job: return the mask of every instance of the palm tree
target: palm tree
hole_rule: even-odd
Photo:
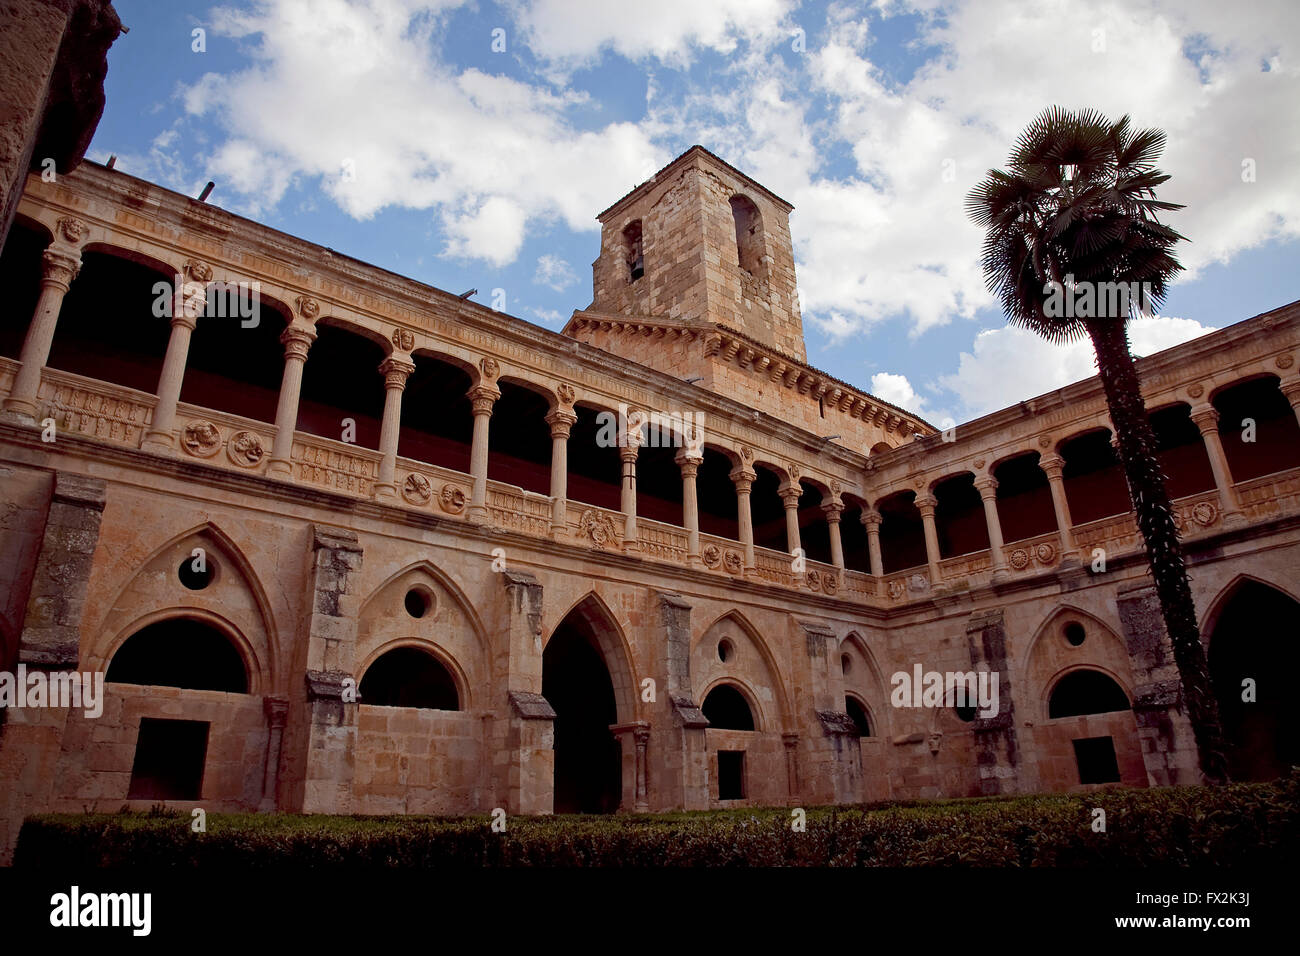
[[[1060,344],[1086,335],[1091,339],[1137,520],[1179,672],[1204,776],[1215,784],[1227,780],[1225,752],[1216,699],[1213,695],[1182,551],[1128,339],[1127,322],[1137,314],[1149,314],[1164,301],[1168,281],[1183,269],[1171,251],[1184,236],[1158,221],[1157,213],[1182,207],[1155,199],[1155,188],[1170,178],[1153,165],[1166,144],[1165,134],[1157,129],[1131,130],[1128,115],[1113,123],[1096,111],[1049,108],[1037,116],[1015,144],[1005,170],[993,169],[967,196],[968,215],[986,230],[981,261],[989,290],[998,296],[1010,322]],[[1137,296],[1116,294],[1118,290],[1138,291]]]

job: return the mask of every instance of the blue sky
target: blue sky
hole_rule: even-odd
[[[791,0],[662,0],[646,6],[591,0],[225,0],[114,0],[128,32],[110,50],[106,110],[88,155],[192,196],[214,179],[213,204],[452,292],[505,290],[507,312],[555,330],[591,300],[591,264],[600,243],[594,215],[694,142],[704,145],[796,205],[792,220],[809,363],[939,422],[961,421],[1093,373],[1086,343],[1057,348],[1006,327],[978,272],[979,231],[962,214],[963,195],[988,168],[1001,163],[1019,131],[1046,105],[1091,106],[1170,134],[1162,166],[1174,176],[1160,195],[1188,206],[1170,221],[1193,241],[1179,250],[1187,272],[1174,286],[1161,316],[1134,325],[1134,350],[1151,352],[1300,298],[1300,8],[1292,2],[970,2],[798,3]]]

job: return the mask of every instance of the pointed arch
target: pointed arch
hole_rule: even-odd
[[[1239,572],[1227,584],[1223,586],[1198,615],[1202,643],[1208,646],[1214,629],[1223,611],[1238,591],[1246,584],[1252,582],[1277,591],[1300,604],[1300,596],[1284,585],[1249,572]]]
[[[166,610],[149,612],[135,617],[136,629],[169,616],[186,616],[212,620],[221,629],[229,629],[240,636],[238,641],[247,651],[245,658],[250,667],[250,687],[275,688],[281,669],[277,651],[279,647],[278,633],[269,597],[245,550],[218,523],[208,520],[171,537],[136,565],[137,570],[117,588],[94,632],[98,635],[88,650],[87,659],[105,666],[120,645],[133,631],[112,623],[129,594],[156,563],[169,554],[173,556],[190,555],[193,549],[180,549],[185,542],[203,540],[209,543],[209,550],[230,563],[231,569],[249,593],[266,647],[258,654],[253,640],[229,618],[228,611],[170,603]]]
[[[357,621],[364,622],[372,616],[374,603],[393,585],[405,577],[415,574],[423,574],[447,591],[461,612],[465,615],[478,645],[486,653],[490,653],[490,646],[482,619],[475,606],[454,578],[427,559],[421,559],[407,565],[390,575],[381,583],[372,589],[360,604]]]
[[[692,639],[692,653],[718,625],[730,619],[755,646],[766,669],[777,712],[767,724],[779,724],[781,729],[788,729],[791,724],[791,708],[788,694],[782,676],[782,671],[766,640],[762,637],[759,631],[739,609],[731,608],[715,618]],[[756,695],[750,687],[751,694],[757,699]],[[703,692],[698,699],[703,700]]]
[[[1111,654],[1119,654],[1122,659],[1128,660],[1127,648],[1116,625],[1109,623],[1094,613],[1072,603],[1062,603],[1048,611],[1034,632],[1019,660],[1019,674],[1028,675],[1036,652],[1044,639],[1062,625],[1065,618],[1075,618],[1091,626],[1091,632],[1102,635]],[[1130,682],[1122,681],[1120,685],[1125,686]]]
[[[624,629],[604,600],[594,590],[588,592],[570,606],[551,629],[543,644],[543,653],[557,632],[575,615],[584,621],[596,641],[613,684],[619,723],[627,723],[641,718],[640,709],[640,698],[636,691],[639,686],[634,657]]]
[[[847,647],[852,648],[863,661],[867,669],[864,679],[852,682],[847,675],[844,680],[846,697],[851,696],[857,698],[869,717],[874,734],[878,737],[886,735],[889,708],[884,703],[889,699],[886,691],[887,683],[878,663],[865,638],[858,630],[854,629],[842,638],[839,643],[841,650]],[[864,685],[880,703],[879,707],[875,706],[873,699],[867,699],[861,691]]]

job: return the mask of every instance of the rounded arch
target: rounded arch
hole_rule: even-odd
[[[463,354],[452,348],[439,343],[437,347],[432,345],[422,344],[416,346],[411,353],[414,358],[422,357],[438,361],[456,368],[468,375],[473,385],[479,384],[483,375],[474,357],[467,353]]]
[[[717,616],[692,639],[692,653],[696,650],[718,625],[726,621],[732,621],[758,650],[761,659],[765,666],[772,689],[777,712],[775,716],[784,728],[791,725],[791,708],[789,699],[777,660],[771,649],[758,630],[739,609],[732,608]]]
[[[54,237],[55,226],[48,224],[41,218],[19,211],[15,213],[13,225],[26,229],[45,241],[46,246],[52,242]]]
[[[543,652],[563,626],[575,615],[589,628],[608,670],[614,690],[618,721],[623,724],[640,719],[640,696],[636,691],[639,686],[632,650],[624,629],[603,599],[594,591],[589,591],[570,606],[551,629],[543,644]]]
[[[93,631],[98,635],[87,655],[87,662],[99,665],[94,669],[103,669],[130,628],[114,624],[114,609],[132,603],[126,596],[161,561],[169,575],[174,569],[171,562],[177,555],[191,556],[194,548],[180,546],[192,543],[197,548],[202,541],[221,560],[229,561],[235,580],[246,589],[252,600],[258,623],[265,641],[265,648],[260,654],[251,639],[222,611],[190,605],[169,605],[167,609],[151,611],[135,620],[151,622],[175,611],[183,611],[211,620],[237,638],[252,669],[251,687],[276,687],[280,670],[278,632],[270,599],[246,553],[230,535],[214,522],[207,521],[174,535],[137,564],[138,570],[123,581],[104,605],[109,609]],[[184,591],[184,593],[199,595],[205,593]]]
[[[163,278],[171,280],[181,272],[181,268],[173,262],[167,261],[141,251],[120,246],[105,240],[96,240],[85,243],[81,250],[83,256],[87,253],[96,253],[131,262],[157,273]]]
[[[357,684],[361,704],[371,703],[377,706],[408,706],[442,710],[461,711],[471,711],[470,681],[454,657],[434,641],[412,637],[392,640],[373,650],[358,670]],[[362,689],[372,668],[397,651],[417,651],[428,656],[448,677],[454,697],[453,706],[431,706],[427,703],[417,704],[384,704],[377,701],[368,701]],[[434,687],[431,696],[436,699],[441,688]]]
[[[936,488],[943,483],[956,479],[963,479],[969,475],[973,481],[979,477],[976,471],[969,465],[955,467],[928,481],[925,489],[929,494],[934,495]]]
[[[386,355],[392,353],[394,349],[391,339],[364,319],[335,312],[331,312],[321,315],[314,323],[317,327],[329,327],[355,334],[378,346]]]
[[[727,690],[735,693],[748,709],[751,727],[719,727],[715,729],[746,730],[761,733],[769,729],[769,724],[758,701],[753,687],[744,679],[730,675],[713,679],[700,694],[700,705],[702,712],[706,708],[711,697],[718,691],[724,692],[722,697],[713,696],[716,707],[720,708],[720,712],[730,712]]]
[[[131,622],[115,636],[103,658],[95,664],[88,660],[89,669],[105,671],[106,679],[112,679],[113,663],[124,661],[118,656],[134,639],[143,634],[150,635],[147,647],[141,646],[145,657],[154,658],[151,648],[156,642],[153,635],[161,633],[158,628],[173,622],[192,622],[203,626],[223,638],[237,657],[243,672],[243,689],[237,692],[258,695],[263,693],[262,667],[254,647],[237,626],[223,616],[207,609],[181,606],[160,609],[142,616]],[[167,682],[160,686],[186,686]],[[136,679],[126,683],[143,683]],[[132,660],[133,665],[140,662]]]
[[[559,404],[559,400],[556,389],[552,386],[520,374],[517,370],[512,369],[508,371],[502,371],[497,380],[498,382],[512,385],[535,394],[544,399],[549,407],[553,409]]]
[[[1114,673],[1102,667],[1087,665],[1070,667],[1053,676],[1044,694],[1045,715],[1048,720],[1121,711],[1132,709],[1132,692],[1124,687]]]
[[[1211,404],[1225,392],[1243,384],[1264,379],[1272,379],[1280,384],[1281,379],[1277,372],[1264,368],[1258,368],[1227,380],[1217,381],[1205,397],[1205,401]]]

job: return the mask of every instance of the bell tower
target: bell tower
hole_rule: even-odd
[[[806,358],[798,300],[789,219],[793,206],[697,144],[601,214],[601,252],[593,265],[594,295],[588,313],[662,319],[689,325],[718,324],[801,362]]]

